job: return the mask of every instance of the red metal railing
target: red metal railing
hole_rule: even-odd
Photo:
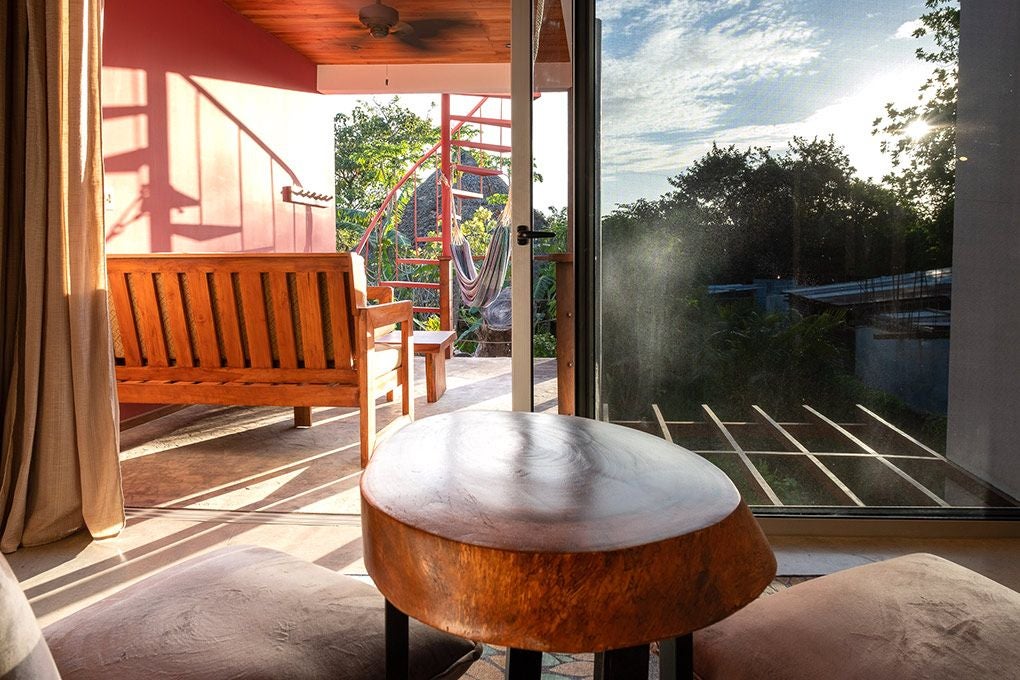
[[[434,313],[440,310],[450,310],[452,302],[450,286],[404,280],[400,278],[401,265],[417,267],[440,265],[444,260],[449,264],[455,196],[459,193],[451,187],[453,171],[471,172],[480,176],[490,176],[502,174],[501,170],[494,168],[478,168],[460,163],[460,158],[454,161],[451,150],[453,146],[503,153],[510,149],[503,146],[503,133],[509,126],[508,120],[477,115],[491,98],[506,99],[500,96],[481,95],[466,113],[454,115],[450,109],[450,94],[443,94],[442,99],[440,141],[427,150],[404,174],[394,187],[389,191],[353,250],[364,256],[373,235],[380,234],[387,225],[387,219],[408,183],[413,181],[412,202],[414,228],[413,253],[401,255],[398,235],[393,244],[393,280],[384,281],[383,264],[384,253],[376,252],[376,278],[380,285],[421,290],[438,290],[441,306],[415,306],[415,313]],[[417,194],[419,170],[439,153],[441,158],[435,178],[437,236],[419,236],[418,231],[418,208]],[[420,257],[420,244],[432,242],[442,243],[442,259]],[[468,123],[478,125],[479,141],[456,140],[457,133]],[[482,132],[486,125],[499,127],[499,144],[485,144]],[[451,325],[451,319],[441,319],[442,328]],[[501,100],[500,113],[502,117],[503,108]]]
[[[405,185],[428,160],[434,157],[436,153],[442,150],[445,141],[450,140],[467,122],[460,119],[451,129],[449,116],[447,114],[442,120],[441,140],[430,148],[402,177],[394,187],[388,192],[366,230],[353,250],[362,255],[369,240],[376,229],[380,228],[392,202],[396,200]],[[486,96],[481,98],[464,117],[469,117],[478,112],[490,98]],[[449,95],[443,95],[444,100],[448,101]]]

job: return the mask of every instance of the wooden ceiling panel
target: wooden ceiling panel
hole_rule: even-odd
[[[546,7],[541,28],[537,61],[541,63],[568,63],[570,59],[564,19],[561,0],[546,0]]]
[[[278,0],[224,0],[230,7],[316,64],[333,64],[506,63],[510,57],[510,0],[383,0],[399,11],[400,20],[416,27],[415,40],[406,42],[393,34],[379,40],[372,37],[358,19],[359,10],[372,0],[291,0],[285,3]],[[539,61],[569,61],[560,0],[549,0],[540,43]]]

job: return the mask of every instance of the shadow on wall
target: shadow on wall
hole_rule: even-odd
[[[106,1],[103,84],[104,156],[106,169],[107,241],[109,252],[309,252],[335,249],[333,210],[286,203],[282,199],[283,187],[294,184],[332,193],[332,116],[315,90],[315,66],[216,0],[185,0],[173,3],[139,3],[129,0]]]
[[[313,239],[313,207],[283,204],[275,211],[271,203],[279,201],[283,186],[303,183],[287,163],[217,99],[191,77],[164,73],[168,87],[151,86],[146,87],[148,105],[144,108],[150,143],[143,149],[105,156],[106,173],[141,174],[144,156],[151,160],[166,159],[166,164],[148,163],[149,182],[138,186],[138,193],[117,215],[107,215],[107,243],[122,235],[134,224],[147,218],[152,252],[175,251],[175,237],[183,237],[196,244],[215,242],[219,247],[198,248],[206,250],[226,250],[225,244],[235,244],[229,250],[275,252],[284,240],[286,251],[303,242],[305,252],[310,252]],[[193,121],[171,128],[168,124],[166,98],[169,89],[193,101]],[[202,137],[215,130],[219,152],[226,143],[235,146],[232,154],[204,154]],[[107,106],[103,111],[104,121],[114,121],[124,115],[137,116],[136,107]],[[270,226],[268,233],[246,234],[245,210],[259,232]],[[151,84],[152,74],[138,73]]]

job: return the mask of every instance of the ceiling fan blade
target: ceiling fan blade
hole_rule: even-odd
[[[471,22],[453,18],[442,18],[440,19],[426,19],[410,22],[414,32],[418,37],[426,39],[437,37],[441,32],[472,26]]]
[[[410,24],[400,21],[390,29],[390,34],[409,35],[415,33],[415,28]]]
[[[406,32],[394,33],[392,34],[404,44],[414,49],[421,51],[427,51],[428,48],[414,30],[410,32]]]

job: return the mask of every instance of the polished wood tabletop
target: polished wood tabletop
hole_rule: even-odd
[[[531,413],[464,411],[422,419],[400,431],[378,447],[361,481],[365,561],[369,573],[385,597],[399,610],[437,628],[477,640],[530,650],[571,652],[617,649],[680,636],[719,620],[756,598],[775,575],[775,560],[763,533],[727,476],[704,459],[659,438],[632,429],[581,418]]]

